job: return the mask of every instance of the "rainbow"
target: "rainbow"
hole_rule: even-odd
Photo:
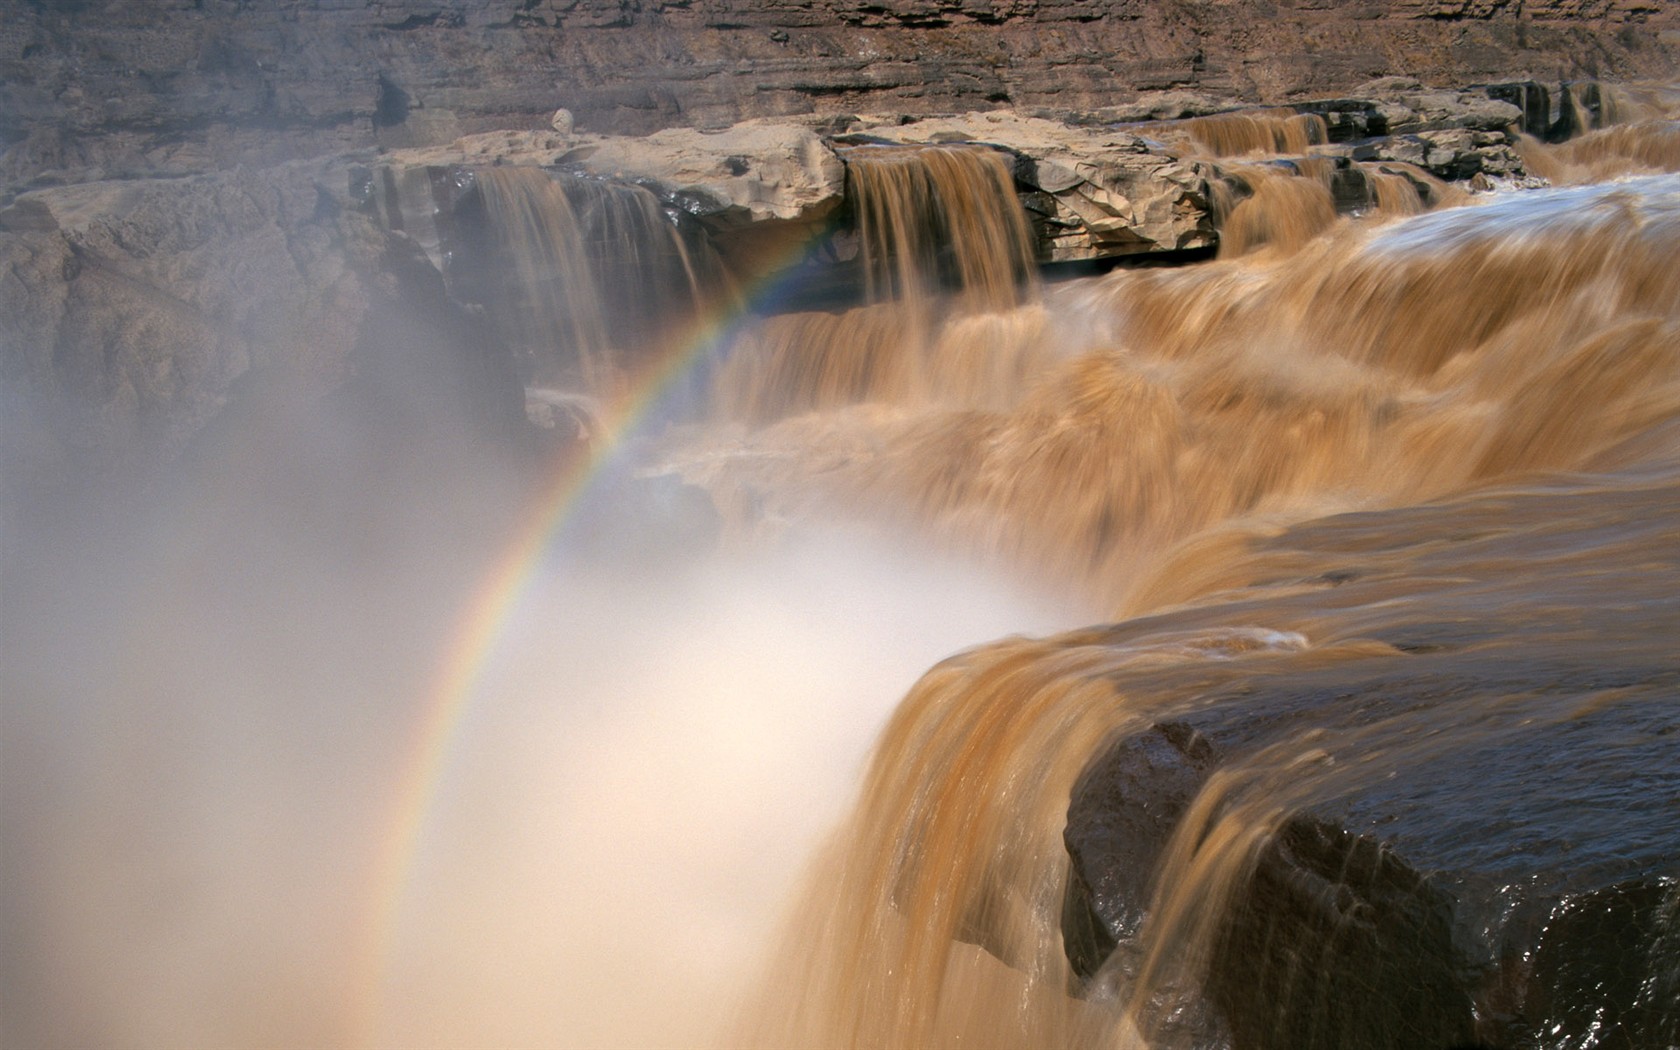
[[[497,645],[538,575],[546,552],[609,466],[617,460],[627,440],[664,400],[676,383],[724,341],[751,302],[773,301],[782,289],[766,278],[747,293],[734,297],[735,306],[698,316],[627,386],[630,392],[605,408],[588,454],[560,464],[541,486],[508,541],[473,590],[449,638],[403,754],[385,828],[376,846],[368,908],[360,926],[353,971],[350,1046],[378,1046],[393,946],[427,819],[447,770],[451,749]],[[806,246],[797,244],[769,272],[782,274]]]

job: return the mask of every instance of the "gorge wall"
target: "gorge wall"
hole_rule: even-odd
[[[370,146],[426,145],[487,128],[546,127],[556,108],[568,108],[581,128],[635,134],[671,126],[720,127],[748,117],[858,111],[945,112],[1007,107],[1064,111],[1133,105],[1139,116],[1180,116],[1196,110],[1195,92],[1230,101],[1277,102],[1344,92],[1378,76],[1405,75],[1430,83],[1667,77],[1680,57],[1680,6],[1660,0],[1190,0],[915,0],[891,4],[868,0],[160,0],[5,0],[0,10],[0,185],[17,186],[93,178],[186,173]]]

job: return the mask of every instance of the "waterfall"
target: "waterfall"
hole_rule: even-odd
[[[855,221],[859,266],[868,306],[836,313],[814,312],[772,317],[745,333],[718,379],[714,406],[722,417],[760,421],[795,412],[873,401],[915,399],[974,405],[1009,396],[1031,350],[1007,330],[1029,325],[1037,295],[1032,237],[1004,154],[986,147],[861,147],[846,150],[848,204]]]
[[[1165,124],[1137,163],[1171,165],[1183,192],[1161,202],[1215,211],[1219,256],[1059,279],[1039,276],[1011,153],[929,132],[930,145],[842,148],[850,181],[841,210],[776,228],[736,261],[799,253],[860,292],[851,308],[778,313],[774,274],[724,274],[695,218],[728,212],[694,186],[642,185],[560,171],[575,142],[554,129],[553,169],[496,164],[491,151],[410,168],[343,206],[315,172],[366,181],[368,168],[303,167],[287,182],[121,180],[24,192],[4,210],[9,272],[53,294],[14,296],[55,338],[27,348],[44,367],[110,380],[113,413],[172,391],[174,357],[99,371],[135,316],[257,348],[312,304],[254,296],[275,274],[312,266],[311,291],[376,329],[377,361],[349,360],[366,388],[425,362],[429,323],[450,329],[449,361],[472,366],[478,342],[502,341],[526,367],[528,409],[553,429],[510,426],[527,446],[414,425],[467,385],[440,383],[395,422],[370,418],[352,383],[235,413],[193,457],[127,486],[108,475],[60,480],[37,503],[9,508],[4,550],[4,1040],[22,1045],[1137,1047],[1137,1050],[1410,1050],[1475,1045],[1567,1050],[1680,1044],[1680,175],[1662,94],[1569,92],[1571,121],[1606,125],[1567,141],[1519,146],[1550,187],[1462,189],[1402,160],[1354,160],[1322,149],[1334,127],[1314,114],[1262,112]],[[212,307],[141,282],[130,245],[154,195],[197,192],[171,236],[198,237],[214,213],[248,225],[253,265],[230,254],[167,256],[228,266],[238,278]],[[248,204],[264,192],[296,212],[285,228]],[[703,403],[676,410],[660,394],[685,379]]]
[[[618,395],[642,360],[657,356],[660,341],[674,337],[665,329],[691,319],[703,306],[702,284],[682,234],[652,193],[639,187],[552,174],[531,167],[488,167],[476,175],[487,223],[488,255],[461,263],[482,271],[456,280],[489,305],[507,337],[530,364],[532,385],[572,387],[600,396]],[[473,284],[504,272],[512,280],[509,286],[487,288]]]

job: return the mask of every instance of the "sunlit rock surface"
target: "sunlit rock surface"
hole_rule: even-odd
[[[772,220],[816,222],[840,204],[845,174],[838,158],[815,128],[799,122],[758,120],[706,133],[687,128],[669,129],[638,137],[584,133],[536,132],[496,132],[464,137],[442,147],[393,151],[382,157],[380,163],[398,168],[513,164],[561,167],[652,186],[691,212],[722,228]]]
[[[1385,74],[1462,84],[1545,78],[1662,76],[1675,63],[1677,15],[1668,5],[1375,2],[1356,6],[1244,0],[1179,4],[1077,0],[943,0],[893,7],[844,0],[727,2],[723,0],[473,0],[285,0],[273,3],[83,0],[75,3],[14,5],[0,30],[0,136],[6,144],[2,181],[187,172],[374,145],[419,146],[493,128],[547,129],[555,108],[571,110],[580,129],[637,134],[669,126],[722,127],[750,117],[869,111],[952,112],[1001,106],[1071,110],[1130,105],[1153,94],[1190,89],[1231,101],[1267,103],[1333,95]]]
[[[889,141],[912,143],[969,142],[992,143],[1016,155],[1015,175],[1038,233],[1041,258],[1049,263],[1212,246],[1215,239],[1206,188],[1209,167],[1178,157],[1132,133],[1075,125],[1006,111],[924,119],[902,125],[862,122],[857,131]]]

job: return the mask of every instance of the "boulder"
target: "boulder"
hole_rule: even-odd
[[[1480,132],[1463,129],[1448,129],[1379,139],[1367,145],[1357,153],[1367,159],[1408,163],[1428,171],[1439,178],[1449,181],[1469,180],[1479,173],[1499,176],[1520,175],[1524,170],[1522,159],[1506,135],[1498,132]]]
[[[579,159],[590,171],[605,176],[653,184],[713,229],[722,231],[752,223],[775,221],[809,225],[827,218],[840,204],[844,187],[844,168],[839,158],[814,129],[791,122],[758,120],[741,123],[719,131],[704,132],[691,129],[666,129],[641,138],[617,136],[581,136],[576,149],[590,151]]]
[[[1396,547],[1376,515],[1327,520],[1265,544],[1329,570],[1311,580],[1272,579],[1254,588],[1337,589],[1334,605],[1373,634],[1340,659],[1307,651],[1273,657],[1250,670],[1199,668],[1117,684],[1122,691],[1169,699],[1147,724],[1109,742],[1094,755],[1072,790],[1064,836],[1071,863],[1062,925],[1069,963],[1084,982],[1137,973],[1165,894],[1216,869],[1219,847],[1253,835],[1251,852],[1226,855],[1228,882],[1203,884],[1194,908],[1217,908],[1206,942],[1168,944],[1169,955],[1198,959],[1190,986],[1157,987],[1169,1016],[1175,994],[1212,1009],[1205,1027],[1236,1048],[1661,1047],[1680,1040],[1680,672],[1667,634],[1651,625],[1672,621],[1673,539],[1654,531],[1629,540],[1627,523],[1656,508],[1669,490],[1563,499],[1543,491],[1503,497],[1535,512],[1546,499],[1557,543],[1588,551],[1596,541],[1639,545],[1628,566],[1578,563],[1565,592],[1529,569],[1509,536],[1466,531],[1495,505],[1493,499],[1419,511],[1411,520],[1429,540]],[[1162,627],[1243,613],[1229,605],[1166,616]],[[1259,607],[1286,624],[1294,596]],[[1467,567],[1501,557],[1497,577]],[[1389,582],[1412,579],[1408,597],[1395,598]],[[1192,810],[1213,822],[1185,824]]]
[[[1374,94],[1390,133],[1405,134],[1452,129],[1502,132],[1524,121],[1524,110],[1510,102],[1492,96],[1484,90],[1453,91],[1418,89],[1397,89],[1379,83]]]

